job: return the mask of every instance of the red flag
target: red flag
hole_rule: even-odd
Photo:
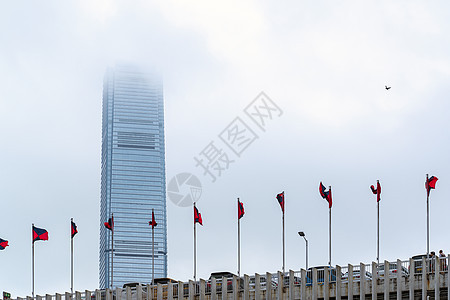
[[[113,218],[114,217],[110,218],[109,217],[108,222],[105,222],[104,225],[106,228],[112,231],[114,228],[114,222]]]
[[[76,224],[72,221],[71,222],[71,236],[72,238],[78,233]]]
[[[425,185],[427,192],[428,197],[430,193],[431,188],[432,189],[435,189],[436,181],[437,183],[438,178],[434,176],[432,176],[426,181]]]
[[[0,250],[4,250],[8,245],[9,247],[8,242],[7,240],[4,240],[0,238]]]
[[[283,213],[284,213],[285,198],[284,197],[284,191],[281,193],[277,194],[277,196],[276,197],[279,203]]]
[[[195,205],[194,207],[194,223],[200,223],[198,224],[203,225],[202,223],[202,219],[201,215]]]
[[[370,185],[372,186],[370,187],[373,193],[377,195],[377,201],[378,203],[381,199],[381,186],[378,180],[377,183],[377,188],[375,189],[374,185]]]
[[[320,182],[319,189],[320,195],[321,195],[323,199],[327,200],[329,204],[329,208],[333,207],[332,206],[332,199],[331,186],[330,189],[327,191],[324,190],[326,189],[325,186],[321,183],[323,182]]]
[[[152,210],[152,220],[150,223],[149,221],[149,225],[153,226],[152,227],[152,229],[157,226],[157,224],[155,220],[154,212]]]
[[[238,219],[239,219],[243,217],[245,212],[244,213],[244,208],[243,203],[238,200]]]
[[[39,228],[32,226],[33,236],[33,243],[38,240],[48,240],[48,234],[47,230]]]

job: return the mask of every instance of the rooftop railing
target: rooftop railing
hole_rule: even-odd
[[[305,270],[260,274],[227,277],[215,278],[208,280],[181,282],[170,282],[166,284],[146,285],[139,285],[131,287],[80,292],[30,297],[26,297],[27,300],[120,300],[181,299],[185,298],[194,299],[221,299],[225,299],[229,296],[236,300],[238,295],[245,295],[245,299],[260,299],[269,293],[274,297],[280,298],[286,293],[297,299],[312,299],[333,297],[337,299],[341,297],[349,297],[356,293],[362,296],[372,292],[381,293],[396,293],[399,297],[406,289],[411,297],[420,286],[423,296],[428,294],[431,286],[436,294],[444,286],[450,296],[450,277],[448,273],[449,257],[428,257],[422,256],[407,260],[377,263],[329,267],[318,267]],[[16,300],[24,300],[19,296]],[[346,295],[341,294],[346,291]]]

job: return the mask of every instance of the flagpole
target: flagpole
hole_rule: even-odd
[[[35,289],[34,282],[35,284],[34,275],[34,239],[33,234],[34,222],[32,225],[32,296],[34,299],[34,293]]]
[[[331,207],[329,207],[329,265],[331,268],[331,220],[332,216],[331,211]],[[331,196],[331,186],[329,186],[329,192]]]
[[[237,198],[238,208],[238,216],[237,220],[238,230],[238,273],[238,277],[240,277],[240,226],[239,209],[240,211],[239,202],[239,198]]]
[[[429,180],[428,176],[430,175],[426,174],[426,181],[427,199],[427,260],[429,257],[429,229],[430,225],[429,220],[429,197],[430,189],[428,180]]]
[[[284,275],[285,272],[285,216],[284,209],[283,210],[282,218],[283,228],[283,260],[283,265],[282,269]],[[284,203],[284,208],[285,206],[285,202],[286,204],[285,198],[283,195]]]
[[[194,228],[193,234],[194,232],[194,283],[196,280],[196,226],[195,215],[194,217],[194,226],[193,230]],[[195,201],[194,203],[194,212],[195,210]]]
[[[154,228],[153,223],[154,209],[152,209],[152,286],[154,283],[154,244],[155,246],[154,241]]]
[[[71,233],[71,292],[73,295],[73,237]],[[71,230],[72,232],[72,228],[73,218],[71,218]]]
[[[379,265],[379,232],[379,212],[380,204],[378,198],[378,194],[377,196],[377,265]],[[379,180],[377,180],[377,190],[379,187]],[[377,191],[377,193],[380,193],[380,191]]]
[[[112,221],[111,240],[111,289],[113,289],[113,253],[113,248],[114,242],[113,244],[114,234],[114,226],[115,228],[113,214],[112,212],[111,217]]]

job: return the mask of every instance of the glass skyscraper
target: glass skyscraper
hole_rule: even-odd
[[[111,232],[103,225],[114,213],[113,280],[113,287],[120,287],[125,283],[133,282],[150,283],[152,279],[152,231],[149,225],[154,210],[156,222],[155,233],[154,266],[155,278],[167,277],[167,241],[166,218],[164,116],[162,81],[159,76],[139,71],[137,68],[128,66],[118,66],[108,70],[105,76],[103,90],[101,182],[100,228],[99,278],[100,288],[111,287]]]

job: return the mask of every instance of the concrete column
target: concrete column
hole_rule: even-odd
[[[139,284],[136,288],[137,296],[137,300],[143,300],[142,295],[142,286]]]
[[[243,299],[245,300],[249,300],[249,276],[245,274],[244,275],[244,286]]]
[[[46,294],[45,299],[48,300],[52,300],[52,295]],[[19,300],[19,298],[16,299]]]
[[[237,276],[233,276],[232,281],[233,297],[233,299],[238,299],[239,292],[239,288]],[[225,281],[226,282],[226,286],[229,284]]]
[[[95,300],[101,300],[101,291],[98,289],[96,289],[95,292]],[[57,297],[57,300],[61,300],[61,298],[58,299]]]
[[[351,300],[353,299],[353,266],[350,264],[348,264],[348,299]]]
[[[271,273],[266,272],[266,300],[272,300],[272,278]]]
[[[317,300],[318,298],[318,285],[317,274],[317,270],[318,269],[314,268],[312,270],[312,298],[313,300]]]
[[[78,291],[76,291],[75,294],[75,299],[77,300],[81,300],[81,293]]]
[[[32,296],[27,296],[26,299],[29,300],[33,300],[35,298],[30,297]]]
[[[341,272],[342,274],[341,267],[338,265],[336,265],[336,288],[335,290],[336,300],[341,300],[342,292],[342,281]]]
[[[116,298],[114,299],[118,300],[121,300],[122,289],[118,287],[116,289]],[[85,300],[89,300],[91,299],[87,299]],[[79,300],[78,298],[77,300]]]
[[[85,294],[86,300],[91,300],[91,292],[87,290],[85,290]]]
[[[260,279],[260,275],[257,273],[255,273],[255,299],[257,300],[261,299],[261,294]],[[267,286],[270,283],[266,283]]]
[[[153,298],[153,286],[152,286],[149,284],[147,284],[147,299],[145,300],[152,300]]]
[[[157,300],[162,300],[163,298],[163,289],[162,284],[158,283],[157,284]]]
[[[167,299],[169,300],[173,300],[173,284],[174,283],[170,282],[168,284],[168,294]]]
[[[446,261],[447,271],[447,281],[448,279],[447,285],[447,289],[448,297],[450,297],[450,270],[449,272],[450,266],[450,253],[447,257],[447,263]]]
[[[436,254],[435,261],[435,300],[440,300],[440,265],[440,260],[438,256]]]
[[[278,271],[277,273],[278,279],[277,294],[277,298],[280,300],[284,299],[283,298],[284,284],[284,274],[282,272]]]
[[[222,296],[222,300],[226,300],[227,299],[228,287],[227,278],[223,276],[221,280],[221,286]]]
[[[330,268],[326,267],[324,269],[324,283],[323,288],[324,300],[329,300],[329,280],[329,269]]]
[[[366,275],[365,264],[361,263],[360,264],[360,299],[365,299],[366,289]]]
[[[385,300],[389,300],[389,283],[390,275],[389,277],[390,269],[389,262],[385,260],[384,263],[384,298]]]
[[[378,287],[378,278],[379,280],[378,271],[378,267],[376,262],[372,262],[372,300],[377,300]]]
[[[426,300],[427,296],[427,284],[428,280],[427,275],[427,271],[428,265],[427,267],[428,260],[427,262],[425,258],[422,258],[422,299],[425,300]]]
[[[195,289],[194,282],[191,280],[189,280],[188,285],[189,292],[188,295],[188,299],[190,300],[194,300],[195,298]]]
[[[65,300],[71,300],[72,298],[72,297],[71,293],[67,292],[65,294]],[[42,297],[38,295],[36,295],[36,300],[42,300]],[[110,298],[108,299],[107,297],[107,300],[113,300]],[[106,290],[109,291],[109,289]]]
[[[294,300],[295,295],[294,286],[294,272],[293,270],[289,270],[289,300]]]
[[[402,297],[402,267],[401,260],[399,259],[397,259],[397,299],[401,299]]]
[[[211,279],[211,300],[217,300],[217,295],[216,278],[214,277],[212,278]]]
[[[131,288],[128,286],[126,288],[126,300],[132,300]]]
[[[301,269],[300,272],[300,299],[302,300],[306,300],[306,283],[308,279],[307,278],[306,271],[305,269]]]
[[[199,296],[200,300],[205,300],[205,281],[204,279],[200,279],[200,294]]]
[[[305,269],[301,269],[301,282],[300,295],[300,299],[302,300],[306,300],[306,291],[307,277],[307,271]]]
[[[411,257],[409,260],[409,272],[410,272],[408,277],[409,291],[409,297],[410,299],[414,299],[414,292],[415,270],[414,261]]]
[[[184,297],[184,283],[182,281],[178,281],[178,300],[182,300]],[[153,296],[153,291],[152,294]]]

